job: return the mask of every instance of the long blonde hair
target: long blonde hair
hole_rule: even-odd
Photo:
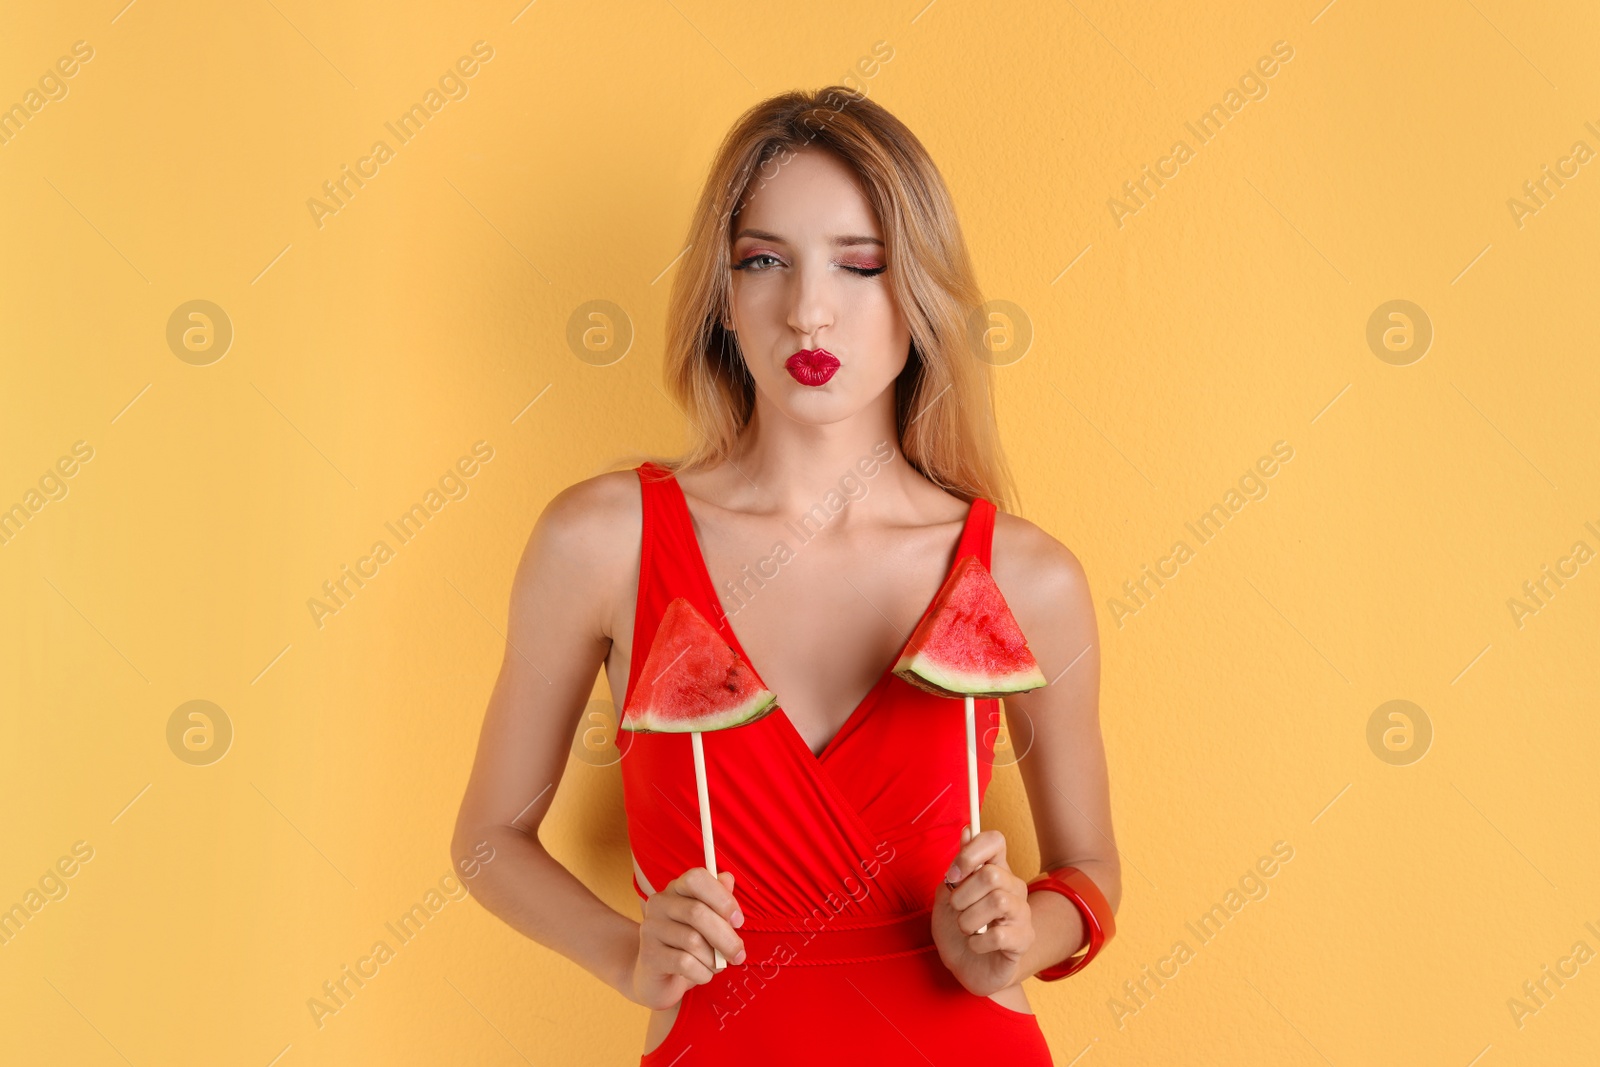
[[[732,332],[721,326],[725,316],[731,321],[731,232],[740,209],[794,152],[814,144],[833,151],[855,171],[884,232],[889,284],[908,322],[911,341],[908,362],[896,382],[896,427],[903,456],[929,481],[966,501],[982,496],[1008,512],[1016,499],[1015,484],[999,443],[989,366],[969,340],[969,329],[983,302],[950,195],[928,152],[906,125],[860,91],[834,85],[813,92],[793,91],[769,98],[748,109],[726,135],[715,157],[691,220],[689,246],[670,291],[665,344],[664,384],[695,430],[685,454],[656,462],[673,471],[707,468],[729,454],[754,410],[755,387]]]

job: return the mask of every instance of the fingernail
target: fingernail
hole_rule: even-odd
[[[741,964],[745,961],[747,953],[742,947],[740,950],[730,961],[734,964]]]
[[[956,882],[960,877],[960,870],[958,865],[952,864],[945,876],[945,882]]]
[[[744,919],[742,911],[736,908],[731,917],[731,923],[735,928],[742,926]]]

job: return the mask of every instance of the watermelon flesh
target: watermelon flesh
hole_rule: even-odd
[[[627,697],[620,728],[638,732],[707,732],[745,725],[776,709],[777,695],[760,684],[754,673],[708,621],[685,598],[672,599],[663,614],[633,691]]]
[[[960,559],[909,640],[893,672],[913,685],[945,697],[991,698],[1029,691],[1048,683],[991,574],[975,555]]]

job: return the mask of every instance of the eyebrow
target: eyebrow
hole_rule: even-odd
[[[833,238],[832,243],[837,247],[848,247],[864,245],[873,245],[884,247],[883,241],[869,235],[840,235]],[[767,231],[751,228],[744,228],[734,235],[733,240],[749,237],[779,243],[788,244],[787,240],[780,235]]]

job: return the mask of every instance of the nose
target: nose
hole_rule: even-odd
[[[788,325],[804,339],[806,346],[815,347],[816,333],[834,324],[835,312],[833,287],[825,261],[823,264],[803,266],[792,274],[791,291],[789,295]]]

